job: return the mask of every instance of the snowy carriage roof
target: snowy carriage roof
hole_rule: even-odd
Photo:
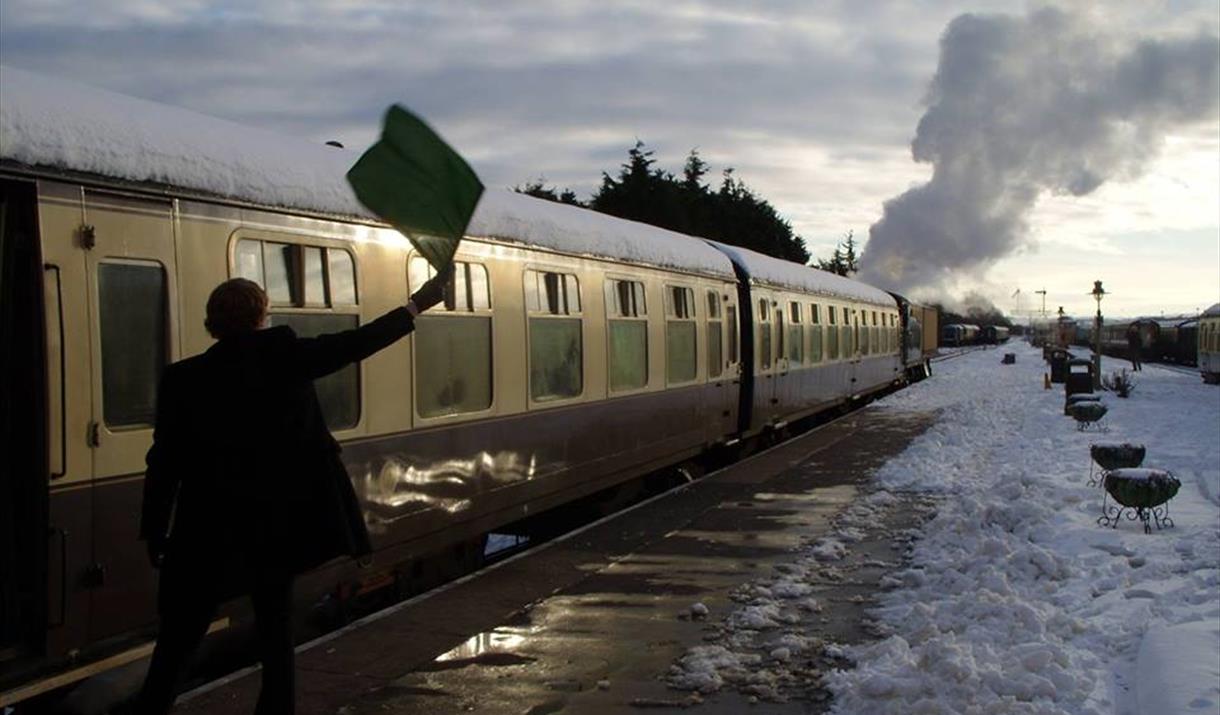
[[[359,204],[344,175],[359,156],[359,152],[317,144],[181,109],[0,65],[0,160],[26,166],[93,175],[142,184],[176,187],[205,196],[291,210],[381,222]],[[487,191],[481,199],[467,231],[467,235],[516,242],[559,251],[733,277],[732,265],[724,255],[695,237],[507,191]]]
[[[1220,302],[1209,307],[1200,317],[1213,317],[1220,316]]]
[[[832,273],[789,261],[768,256],[745,248],[707,241],[723,251],[753,279],[759,282],[809,292],[893,307],[896,301],[891,295],[872,286]]]

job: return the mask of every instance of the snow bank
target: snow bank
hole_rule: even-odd
[[[1169,627],[1155,627],[1145,634],[1140,646],[1136,663],[1136,687],[1140,715],[1162,715],[1174,713],[1192,713],[1212,715],[1220,712],[1220,625],[1213,619],[1196,621]]]
[[[1062,412],[1063,390],[1043,391],[1040,352],[1020,344],[1003,348],[1018,355],[1017,365],[1001,366],[998,351],[980,351],[938,364],[935,377],[881,400],[869,409],[939,413],[939,420],[873,476],[873,492],[837,516],[831,534],[811,544],[769,578],[748,583],[733,593],[737,608],[725,616],[711,645],[716,656],[683,659],[670,670],[669,684],[707,692],[732,685],[763,698],[782,699],[820,682],[834,694],[833,712],[842,715],[966,714],[971,715],[1151,715],[1217,712],[1217,662],[1220,658],[1220,509],[1204,491],[1220,477],[1220,389],[1202,384],[1197,376],[1146,366],[1130,399],[1105,394],[1108,434],[1081,432]],[[937,514],[918,530],[907,564],[885,576],[868,624],[882,639],[851,647],[818,642],[819,584],[847,577],[836,569],[880,511],[899,498],[934,498]],[[1090,472],[1090,444],[1106,441],[1145,444],[1147,468],[1168,469],[1183,482],[1169,509],[1176,527],[1145,535],[1138,522],[1124,519],[1115,529],[1098,526],[1104,492],[1086,485]],[[855,663],[853,667],[821,671],[781,640],[798,638],[806,650]]]
[[[1146,444],[1148,467],[1169,469],[1185,486],[1169,507],[1177,527],[1144,535],[1136,522],[1126,520],[1115,529],[1097,526],[1103,492],[1085,485],[1089,471],[1089,443],[1103,441],[1099,435],[1078,432],[1062,411],[1062,392],[1040,390],[1043,365],[1036,351],[1016,345],[1018,365],[1001,367],[994,351],[979,352],[941,364],[939,376],[886,400],[883,409],[941,409],[941,420],[875,475],[878,483],[891,489],[929,490],[942,496],[937,517],[926,525],[909,567],[895,575],[896,589],[880,597],[875,615],[893,634],[877,643],[845,650],[857,666],[830,676],[836,713],[1139,713],[1134,683],[1146,694],[1176,688],[1165,671],[1137,666],[1136,657],[1148,629],[1200,621],[1208,634],[1220,625],[1220,513],[1201,488],[1220,471],[1220,392],[1194,377],[1148,366],[1133,397],[1123,400],[1107,394],[1109,434],[1103,439]],[[1216,684],[1208,669],[1173,669],[1197,694]],[[1205,645],[1176,647],[1202,658]],[[1143,713],[1195,712],[1191,710],[1153,709]],[[1211,642],[1212,663],[1220,655]]]
[[[345,180],[346,171],[360,157],[357,151],[320,145],[184,110],[7,67],[0,67],[0,159],[18,164],[101,176],[135,183],[171,186],[208,196],[273,207],[376,221],[359,203]],[[498,239],[565,252],[733,277],[729,258],[697,238],[507,191],[489,191],[484,194],[467,232],[470,236]]]

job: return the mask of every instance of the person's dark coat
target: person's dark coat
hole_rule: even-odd
[[[411,314],[401,307],[357,329],[313,338],[300,338],[286,325],[224,339],[202,354],[167,366],[160,383],[154,443],[148,454],[140,538],[153,541],[165,538],[165,568],[197,572],[199,584],[215,582],[218,597],[233,596],[246,588],[253,574],[270,572],[296,574],[341,555],[360,556],[372,551],[355,492],[339,456],[340,447],[326,428],[312,381],[381,350],[413,329]]]

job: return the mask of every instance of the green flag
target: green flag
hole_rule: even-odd
[[[347,173],[347,179],[362,204],[406,236],[417,250],[438,271],[449,264],[466,229],[484,187],[470,166],[422,120],[399,105],[393,105],[386,112],[381,139],[367,150]]]

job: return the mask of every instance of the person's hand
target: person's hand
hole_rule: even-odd
[[[410,297],[410,301],[415,305],[418,311],[422,312],[441,302],[444,298],[444,291],[453,277],[453,265],[451,262],[447,267],[426,282]]]
[[[159,569],[163,562],[165,550],[165,540],[162,538],[149,538],[146,543],[147,551],[150,564],[154,569]]]

